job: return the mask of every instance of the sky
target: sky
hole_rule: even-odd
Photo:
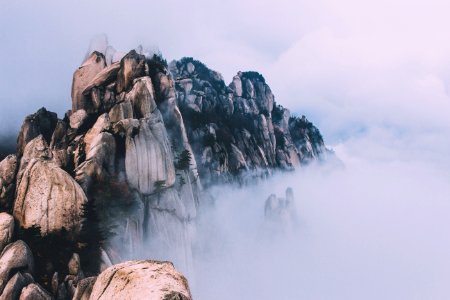
[[[430,131],[449,130],[450,102],[448,92],[450,84],[450,40],[448,36],[450,2],[440,0],[393,0],[293,1],[283,0],[239,1],[235,0],[215,1],[95,1],[1,1],[0,8],[0,55],[3,59],[0,77],[1,103],[0,126],[3,130],[18,129],[24,116],[44,106],[62,116],[70,107],[70,90],[73,72],[81,63],[93,37],[106,33],[110,42],[117,50],[126,51],[139,45],[161,51],[168,60],[192,56],[204,62],[211,68],[221,72],[228,83],[238,70],[256,70],[263,74],[274,92],[277,101],[298,114],[305,114],[318,125],[329,142],[333,143],[362,132],[370,131],[373,127],[394,128],[400,133],[411,130],[418,134],[426,134]]]
[[[262,206],[272,185],[264,185],[257,194],[252,190],[237,191],[236,199],[259,198],[250,204],[223,201],[217,213],[218,220],[230,220],[231,211],[243,211],[221,229],[236,257],[228,261],[239,266],[235,271],[251,279],[248,286],[242,286],[241,277],[218,276],[218,285],[202,286],[196,293],[206,299],[214,293],[240,289],[250,294],[264,287],[261,299],[268,299],[278,291],[270,285],[269,279],[285,288],[286,297],[302,295],[306,299],[449,299],[450,293],[445,283],[450,281],[449,203],[450,199],[450,37],[450,2],[445,0],[279,0],[241,1],[237,0],[181,1],[10,1],[0,0],[0,135],[15,134],[25,116],[43,106],[61,116],[71,107],[70,91],[73,72],[81,63],[94,37],[104,33],[116,50],[125,51],[141,45],[148,49],[159,50],[168,60],[191,56],[222,73],[227,83],[238,71],[255,70],[263,74],[275,95],[276,101],[298,115],[304,114],[321,130],[326,142],[344,163],[345,169],[308,169],[298,175],[272,183],[280,192],[289,183],[298,195],[298,210],[304,226],[295,242],[274,244],[285,256],[294,255],[295,272],[282,273],[289,261],[273,262],[273,251],[261,251],[254,259],[255,245],[250,242],[243,247],[236,246],[254,236],[261,219]],[[210,252],[211,262],[204,261],[204,269],[219,272],[224,266],[220,250]],[[261,277],[260,261],[268,261],[268,277]],[[250,230],[236,237],[232,233],[246,225]],[[200,271],[200,279],[215,275]],[[285,287],[282,283],[300,287],[300,291]]]

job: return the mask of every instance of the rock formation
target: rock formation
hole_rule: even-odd
[[[319,131],[305,118],[290,117],[290,111],[276,104],[274,95],[262,75],[255,72],[239,72],[227,86],[221,75],[192,58],[184,58],[169,64],[159,55],[145,56],[139,49],[130,51],[117,62],[108,46],[104,52],[96,51],[91,53],[73,75],[72,94],[72,107],[61,120],[43,107],[25,119],[17,140],[17,154],[8,156],[0,162],[0,210],[12,213],[19,228],[14,228],[11,216],[0,215],[0,291],[9,297],[25,299],[45,299],[49,297],[83,299],[109,299],[115,293],[134,299],[153,293],[155,299],[191,299],[186,280],[170,264],[151,261],[135,261],[111,266],[135,258],[171,260],[178,269],[188,274],[192,267],[192,245],[198,208],[210,198],[206,191],[211,185],[222,183],[245,183],[257,178],[268,176],[275,170],[292,170],[311,161],[324,159],[328,152]],[[31,245],[39,269],[33,280],[33,254],[21,238]],[[148,281],[156,283],[150,291]],[[106,269],[96,281],[95,276]]]
[[[34,261],[32,253],[29,247],[22,241],[20,240],[7,245],[0,254],[0,299],[18,299],[18,298],[23,287],[34,281],[32,276],[34,273]]]
[[[260,175],[269,174],[275,169],[291,170],[314,159],[323,159],[327,151],[319,131],[305,118],[290,117],[290,111],[275,103],[275,98],[263,76],[256,72],[239,72],[227,87],[220,74],[207,68],[204,64],[191,58],[184,58],[169,65],[174,78],[179,106],[184,117],[188,135],[198,164],[198,169],[202,183],[206,186],[216,183],[231,182],[244,179],[245,175],[252,174]]]
[[[109,268],[100,274],[96,281],[89,299],[94,300],[120,299],[147,300],[171,299],[188,300],[192,299],[187,281],[184,276],[177,272],[170,262],[148,261],[131,261],[122,263]]]
[[[293,191],[290,187],[286,189],[285,198],[277,198],[276,194],[271,194],[267,199],[265,203],[264,213],[265,219],[264,229],[271,238],[278,235],[289,235],[297,228],[298,224],[298,218],[296,212],[295,201]]]
[[[18,167],[18,160],[16,155],[11,154],[4,159],[0,162],[0,204],[5,210],[9,210],[11,207],[13,202],[15,187],[15,182],[16,174]]]
[[[12,216],[8,214],[3,212],[4,213],[0,213],[0,254],[7,244],[8,244],[12,241],[14,230],[14,220]]]

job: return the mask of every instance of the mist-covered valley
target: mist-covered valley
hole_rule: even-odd
[[[449,251],[450,239],[447,234],[450,187],[448,183],[449,173],[432,163],[422,160],[399,160],[393,157],[376,160],[368,160],[365,153],[358,153],[351,144],[334,147],[343,164],[311,165],[295,173],[279,175],[257,185],[241,189],[231,188],[218,188],[216,206],[207,212],[198,229],[199,247],[196,259],[197,264],[194,292],[200,299],[246,299],[250,298],[267,299],[445,299],[450,291],[446,280],[450,275]],[[283,198],[287,187],[293,187],[298,224],[295,231],[274,234],[264,231],[264,213],[265,201],[272,192]]]

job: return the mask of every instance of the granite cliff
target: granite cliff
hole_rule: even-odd
[[[125,285],[134,280],[137,286],[142,285],[142,277],[164,287],[155,299],[191,299],[186,280],[170,264],[151,261],[122,262],[134,259],[171,260],[179,270],[188,275],[192,267],[192,243],[199,206],[211,199],[207,188],[226,183],[248,184],[255,178],[267,177],[276,171],[289,171],[313,161],[326,159],[328,153],[319,130],[304,117],[291,116],[290,111],[276,103],[274,95],[262,75],[256,72],[238,72],[227,86],[220,74],[194,59],[186,58],[168,64],[159,54],[145,55],[138,49],[121,56],[107,51],[91,53],[74,73],[72,88],[72,109],[61,119],[44,108],[25,118],[17,140],[17,153],[9,155],[0,162],[0,222],[0,280],[0,297],[27,299],[106,299],[119,288],[125,297],[136,297],[140,292]],[[128,273],[128,279],[119,275]],[[170,281],[164,280],[170,272]],[[96,281],[94,277],[104,271]]]

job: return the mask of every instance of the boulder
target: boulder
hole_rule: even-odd
[[[70,127],[74,129],[77,129],[81,127],[88,116],[86,110],[82,109],[78,109],[80,110],[75,111],[70,115],[69,119],[70,123]]]
[[[155,300],[176,299],[188,300],[192,299],[187,281],[183,275],[176,271],[172,263],[168,262],[152,261],[148,260],[146,261],[129,261],[110,267],[99,275],[93,287],[90,300],[111,299]]]
[[[53,298],[49,293],[38,284],[36,283],[31,283],[24,288],[23,287],[19,300],[52,300]]]
[[[90,296],[92,292],[92,289],[96,281],[97,277],[90,277],[83,279],[78,282],[76,290],[72,299],[73,300],[89,300]]]
[[[18,160],[16,155],[12,154],[10,154],[0,162],[0,179],[3,184],[8,185],[12,183],[14,181],[16,174],[18,164]]]
[[[150,116],[155,110],[157,108],[155,100],[155,94],[151,79],[147,77],[141,77],[134,80],[132,89],[125,95],[125,99],[131,102],[133,105],[134,114],[136,119],[145,118],[149,118]]]
[[[99,72],[88,84],[84,90],[83,93],[84,96],[89,96],[91,93],[92,89],[97,87],[106,86],[115,81],[120,68],[120,64],[121,63],[117,62],[110,65]]]
[[[241,97],[242,97],[243,92],[242,87],[242,82],[239,74],[235,76],[234,75],[233,80],[230,86],[234,92],[234,96]]]
[[[114,175],[114,163],[116,147],[115,139],[112,134],[105,132],[101,132],[92,142],[90,151],[86,155],[86,160],[77,167],[75,171],[76,175],[75,177],[77,182],[82,186],[83,190],[87,192],[94,180],[100,181],[106,178],[107,175]]]
[[[18,272],[10,279],[4,288],[0,296],[0,300],[14,300],[19,299],[22,290],[28,285],[34,281],[31,275],[27,273]],[[32,298],[33,300],[36,298]]]
[[[18,160],[16,155],[10,154],[0,162],[0,207],[3,207],[5,209],[9,209],[12,204],[14,195],[15,185],[15,180],[18,167]]]
[[[32,160],[51,159],[52,155],[51,151],[50,151],[47,143],[42,135],[39,135],[27,144],[24,150],[23,155],[20,161],[20,164],[17,176],[17,185],[19,184],[22,177],[24,171]]]
[[[0,213],[0,254],[4,247],[11,242],[13,236],[14,230],[14,218],[10,215],[6,213]]]
[[[72,112],[75,113],[78,109],[83,109],[89,112],[93,105],[89,102],[89,97],[86,97],[83,93],[87,87],[91,84],[92,80],[106,67],[105,57],[101,52],[94,51],[86,60],[75,72],[73,76],[72,89],[71,96],[72,94]]]
[[[118,72],[116,84],[116,90],[117,94],[118,94],[129,89],[134,79],[140,77],[144,76],[148,74],[148,68],[145,60],[145,56],[139,54],[134,50],[132,50],[121,59],[120,64],[120,69]]]
[[[10,279],[14,274],[12,273],[16,270],[20,270],[28,273],[33,274],[34,270],[34,264],[33,255],[30,249],[25,242],[19,240],[6,246],[3,250],[0,256],[0,293],[1,295],[6,285]]]
[[[124,119],[133,118],[133,110],[132,103],[129,101],[125,101],[120,103],[113,106],[109,112],[109,118],[112,124],[113,123],[114,123]]]
[[[80,258],[78,254],[74,252],[68,264],[68,270],[70,275],[78,275],[81,269],[80,270],[81,265],[80,262]]]
[[[29,141],[33,140],[36,136],[42,135],[45,141],[49,144],[51,140],[53,133],[57,123],[57,117],[56,113],[50,112],[44,108],[40,108],[35,114],[30,115],[26,117],[23,123],[17,140],[17,144],[18,156],[21,157],[25,148]]]
[[[59,231],[65,228],[70,234],[75,235],[79,232],[81,223],[81,217],[83,206],[87,199],[82,189],[73,178],[56,164],[50,160],[42,159],[33,159],[27,164],[17,189],[17,195],[14,207],[13,215],[22,227],[27,228],[34,226],[39,226],[43,235],[53,232]]]
[[[56,127],[53,133],[49,148],[51,152],[51,156],[53,157],[53,161],[63,168],[66,168],[70,163],[70,159],[68,151],[69,142],[71,137],[68,130],[69,124],[62,120],[58,120]]]

